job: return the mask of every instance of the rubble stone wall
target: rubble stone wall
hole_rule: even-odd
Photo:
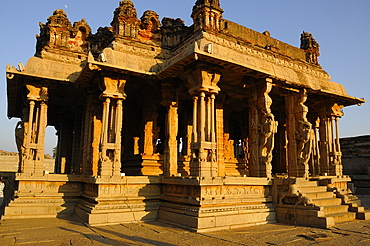
[[[18,172],[19,158],[18,156],[0,156],[0,172]],[[53,159],[44,159],[44,170],[50,172],[48,173],[52,173],[54,172],[54,168],[55,160]]]
[[[340,139],[342,151],[343,169],[343,174],[354,175],[370,175],[370,135],[363,136],[344,138]]]

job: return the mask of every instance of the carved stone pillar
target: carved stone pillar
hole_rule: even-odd
[[[263,83],[252,88],[250,92],[251,98],[249,102],[250,107],[249,122],[250,129],[249,130],[250,165],[249,167],[250,175],[256,177],[267,177],[271,178],[272,174],[272,151],[274,148],[274,138],[277,131],[277,121],[274,120],[274,116],[272,113],[270,108],[272,103],[272,98],[268,95],[272,88],[272,79],[266,78]]]
[[[221,177],[225,176],[224,152],[224,114],[221,102],[220,104],[217,104],[216,109],[215,117],[216,123],[215,121],[216,127],[215,134],[215,138],[217,146],[217,153],[218,171],[218,176],[222,176]]]
[[[198,132],[197,134],[198,124],[197,120],[198,116],[198,98],[199,97],[195,96],[193,98],[193,138],[193,142],[198,142]]]
[[[320,119],[318,118],[314,123],[313,132],[314,130],[312,145],[312,149],[311,166],[310,171],[312,175],[317,176],[315,175],[320,175],[321,171],[320,170],[320,162],[321,158],[320,151],[320,138],[319,131],[320,123]]]
[[[321,160],[320,167],[321,175],[339,176],[343,174],[342,169],[343,169],[341,156],[342,156],[340,144],[339,139],[339,127],[338,122],[339,118],[343,116],[343,112],[340,110],[344,107],[337,104],[333,104],[329,105],[324,105],[321,109],[319,113],[320,119],[320,126],[319,130],[320,138],[320,150]]]
[[[153,130],[154,125],[152,124],[155,123],[151,120],[150,120],[146,122],[144,128],[144,142],[143,151],[144,155],[149,156],[153,155],[154,153],[153,136],[154,136],[153,132],[154,128]]]
[[[102,105],[99,105],[99,96],[98,92],[90,91],[86,99],[86,106],[82,132],[83,132],[83,143],[82,166],[82,174],[87,175],[97,176],[98,174],[99,151],[100,136],[102,129]]]
[[[329,128],[330,128],[330,117],[329,120],[326,114],[326,108],[322,107],[319,113],[320,120],[319,127],[320,147],[320,174],[323,175],[328,175],[329,171],[329,161],[330,145],[330,140],[331,140]]]
[[[22,173],[41,175],[43,174],[44,162],[44,147],[45,129],[47,125],[47,106],[46,102],[48,101],[48,87],[39,87],[32,85],[26,85],[29,92],[27,96],[28,106],[28,110],[24,111],[29,114],[25,115],[23,124],[24,126],[23,144],[22,145],[24,149],[21,157],[19,171]]]
[[[163,171],[165,176],[176,176],[178,173],[178,167],[177,163],[178,159],[178,145],[177,141],[178,127],[178,119],[177,106],[176,102],[172,102],[167,105],[166,129],[166,141],[164,155],[165,153],[164,162],[164,169]]]
[[[292,177],[303,177],[308,178],[309,174],[309,168],[308,163],[311,157],[313,133],[312,126],[308,121],[306,116],[308,112],[308,107],[303,104],[307,99],[307,95],[305,90],[303,90],[298,94],[290,93],[286,98],[287,122],[287,129],[288,151],[288,174]]]
[[[73,140],[73,125],[74,123],[72,119],[68,118],[62,118],[59,123],[59,128],[57,133],[58,137],[58,141],[57,158],[55,166],[55,173],[70,173],[71,171],[71,164]]]
[[[102,120],[102,127],[100,136],[99,159],[99,169],[98,174],[104,176],[121,176],[121,144],[122,118],[122,102],[126,97],[124,89],[127,80],[121,79],[115,79],[107,77],[104,77],[101,86],[103,93],[99,96],[104,101],[103,105]]]
[[[217,149],[215,135],[215,127],[216,119],[214,100],[220,89],[217,85],[220,79],[221,75],[220,73],[209,68],[207,64],[198,63],[193,70],[188,72],[187,75],[188,81],[191,87],[189,91],[192,96],[193,94],[193,132],[192,153],[191,168],[190,172],[192,176],[211,176],[213,177],[218,175]]]
[[[319,128],[320,140],[320,171],[321,175],[339,176],[344,174],[343,173],[342,158],[342,154],[339,141],[339,127],[338,122],[339,118],[343,116],[343,112],[340,110],[344,107],[335,103],[336,104],[323,104],[319,112],[320,124]]]
[[[74,113],[74,117],[75,119],[74,123],[73,138],[72,155],[72,158],[71,163],[72,161],[71,172],[73,174],[81,174],[82,172],[82,161],[81,157],[82,157],[81,149],[83,148],[82,143],[82,135],[84,130],[83,125],[83,117],[80,116],[82,116],[84,112],[83,113],[82,107],[78,107]]]

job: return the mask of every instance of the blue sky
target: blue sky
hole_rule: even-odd
[[[370,77],[367,75],[370,71],[370,0],[313,0],[309,1],[293,0],[221,0],[221,6],[224,10],[224,18],[238,23],[260,32],[269,30],[272,37],[295,46],[299,46],[300,34],[304,31],[311,32],[321,46],[319,62],[332,77],[332,81],[343,84],[351,96],[366,98],[369,102],[360,106],[352,106],[344,109],[345,116],[340,120],[340,133],[342,137],[365,135],[370,135]],[[34,55],[36,39],[35,35],[39,33],[39,22],[45,22],[55,9],[64,9],[72,23],[85,18],[95,33],[99,26],[109,26],[113,16],[113,11],[119,4],[119,0],[40,0],[34,1],[26,0],[8,1],[2,0],[0,6],[0,78],[0,150],[16,151],[14,139],[14,128],[18,119],[8,120],[7,115],[5,68],[8,63],[15,66],[20,62],[26,63],[28,59]],[[154,10],[162,17],[178,17],[184,20],[187,25],[193,24],[190,16],[195,0],[133,0],[139,16],[146,10]],[[53,129],[47,128],[46,153],[50,153],[56,142]]]

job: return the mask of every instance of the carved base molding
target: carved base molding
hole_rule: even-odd
[[[151,178],[142,176],[136,177],[122,177],[117,179],[113,179],[109,177],[99,177],[93,182],[84,184],[83,189],[82,197],[75,209],[75,215],[90,225],[97,225],[123,223],[143,221],[153,221],[157,219],[157,212],[160,206],[160,188],[158,178]]]
[[[42,217],[56,217],[74,214],[90,225],[98,225],[160,220],[191,231],[202,232],[241,227],[260,224],[278,222],[325,228],[330,227],[339,222],[352,220],[364,213],[363,208],[358,204],[348,202],[343,205],[340,196],[335,197],[330,189],[336,188],[342,190],[347,190],[348,176],[322,176],[312,180],[300,178],[277,177],[273,179],[252,177],[178,177],[130,176],[100,176],[96,177],[60,174],[48,174],[40,176],[17,174],[18,189],[15,194],[15,199],[9,203],[5,210],[4,219]],[[301,197],[307,198],[304,203],[299,202],[298,196],[294,197],[294,186],[302,193]],[[289,194],[288,187],[292,190]],[[366,213],[365,219],[369,217]]]
[[[270,192],[270,181],[264,178],[234,177],[206,177],[196,178],[187,177],[183,178],[162,178],[162,201],[160,209],[158,213],[158,219],[167,223],[193,231],[199,232],[212,231],[246,226],[267,223],[272,223],[276,221],[275,213]]]
[[[163,165],[163,157],[160,157],[162,156],[155,154],[157,155],[138,155],[134,156],[130,159],[124,160],[122,166],[123,166],[122,171],[127,175],[140,175],[153,176],[157,176],[163,173],[163,171],[161,168]]]
[[[225,163],[225,175],[230,176],[248,176],[247,164],[242,162],[244,161],[242,160],[233,159],[233,160],[223,162]]]
[[[158,220],[195,232],[205,232],[235,228],[276,222],[276,214],[272,205],[258,204],[223,205],[218,206],[201,208],[185,205],[175,205],[170,203],[162,202],[158,215]]]
[[[9,203],[4,212],[3,219],[20,218],[60,217],[58,216],[69,215],[74,214],[74,209],[80,198],[82,189],[80,181],[81,181],[81,176],[74,176],[57,174],[38,176],[32,176],[21,174],[16,175],[16,181],[18,181],[18,188],[15,194],[15,198]]]
[[[116,224],[120,223],[155,221],[157,218],[157,213],[159,208],[160,202],[158,201],[145,201],[145,203],[144,199],[136,201],[129,200],[113,201],[101,201],[97,204],[87,200],[83,200],[78,203],[75,209],[75,215],[90,225]]]

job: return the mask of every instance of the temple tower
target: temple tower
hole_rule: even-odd
[[[221,29],[222,17],[223,10],[220,6],[220,1],[218,0],[197,0],[193,8],[191,16],[193,20],[195,29],[196,30],[207,28],[212,29],[219,30]]]
[[[115,36],[116,35],[124,37],[130,37],[136,39],[137,39],[140,22],[140,21],[137,17],[137,15],[136,10],[132,1],[128,0],[123,0],[125,1],[120,1],[120,6],[115,9],[114,14],[113,21],[112,19],[111,26],[113,27],[114,31],[113,31]]]

